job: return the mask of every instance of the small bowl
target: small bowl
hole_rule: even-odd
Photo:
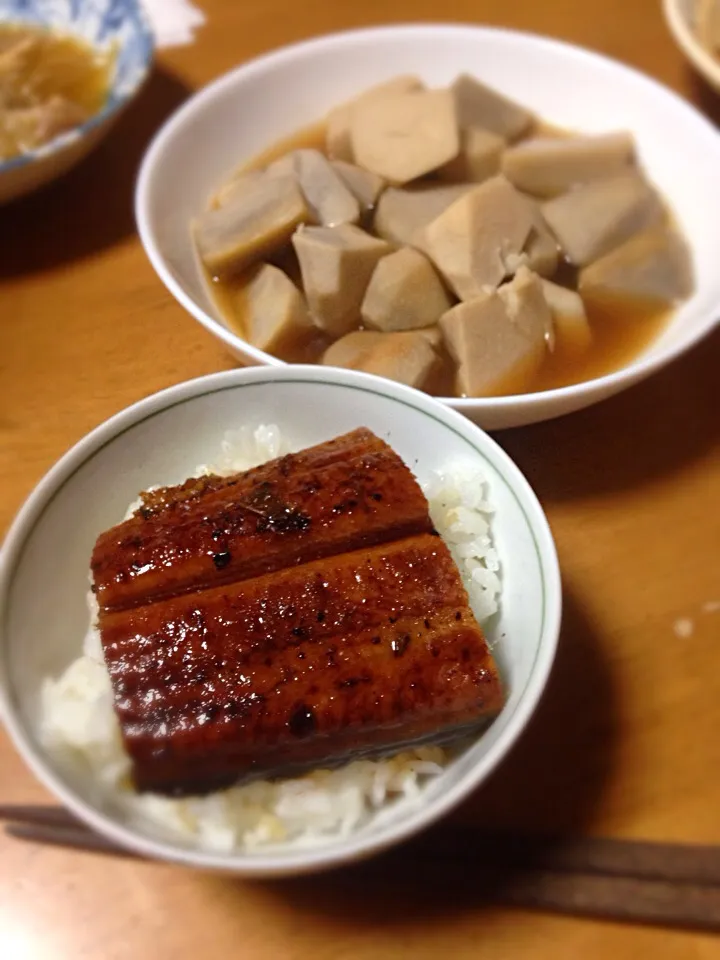
[[[707,216],[708,199],[720,193],[720,137],[711,125],[677,95],[634,70],[592,52],[557,41],[511,31],[468,26],[402,25],[330,35],[279,50],[231,71],[191,98],[162,128],[144,158],[136,193],[136,216],[141,240],[154,268],[174,297],[242,363],[280,365],[281,361],[252,346],[226,326],[207,293],[189,236],[189,223],[206,202],[214,187],[234,168],[280,138],[322,118],[329,108],[367,87],[396,74],[415,73],[432,85],[447,85],[459,72],[470,72],[560,126],[590,133],[627,128],[635,134],[642,164],[669,201],[689,241],[696,265],[697,290],[659,337],[638,358],[620,370],[594,380],[546,392],[495,398],[463,399],[445,398],[444,402],[489,429],[517,426],[555,417],[589,405],[629,387],[672,361],[712,329],[720,306],[720,273],[717,269],[717,251],[720,247],[720,220]],[[668,149],[668,131],[672,131],[672,149]],[[569,89],[583,93],[568,97]]]
[[[423,393],[358,372],[312,366],[233,370],[184,383],[146,399],[111,418],[72,448],[49,472],[28,499],[11,528],[0,556],[0,713],[17,748],[37,777],[74,813],[99,833],[145,856],[247,875],[280,875],[316,870],[367,856],[416,833],[456,805],[485,780],[514,744],[536,707],[554,659],[561,617],[561,585],[554,543],[541,506],[524,477],[498,445],[470,421]],[[454,458],[467,459],[486,473],[496,514],[492,525],[504,577],[500,611],[488,633],[509,692],[506,707],[486,732],[476,736],[410,809],[406,806],[346,837],[313,849],[279,848],[259,853],[214,854],[161,838],[149,823],[145,828],[130,824],[110,801],[99,799],[90,774],[62,769],[43,747],[37,735],[39,692],[44,676],[57,676],[81,651],[87,620],[88,564],[98,532],[119,521],[140,490],[153,483],[175,483],[187,477],[199,463],[216,460],[224,432],[242,424],[276,423],[298,448],[327,439],[364,424],[388,440],[422,480]]]
[[[720,61],[713,56],[700,42],[695,31],[695,16],[699,0],[663,0],[663,11],[667,24],[674,39],[685,56],[693,66],[716,91],[720,92]]]
[[[19,198],[54,180],[77,164],[104,138],[129,102],[135,97],[147,76],[152,62],[154,39],[140,0],[96,0],[92,3],[72,3],[53,0],[7,0],[2,9],[2,22],[20,25],[33,25],[76,35],[103,51],[114,45],[117,49],[115,71],[104,107],[85,123],[60,135],[38,148],[0,163],[0,204]]]

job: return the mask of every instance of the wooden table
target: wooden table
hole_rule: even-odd
[[[720,842],[720,582],[718,558],[720,535],[717,383],[720,341],[717,335],[664,373],[612,401],[559,421],[502,434],[498,438],[527,474],[548,511],[564,570],[566,614],[558,662],[546,696],[521,744],[491,781],[456,816],[480,823],[684,841]],[[233,365],[219,346],[174,302],[154,275],[135,234],[131,208],[133,183],[141,153],[154,130],[189,92],[250,56],[318,32],[385,22],[443,18],[501,24],[565,38],[627,61],[668,83],[717,118],[720,102],[691,75],[664,29],[657,0],[514,0],[460,0],[450,7],[432,0],[367,0],[354,4],[260,0],[201,0],[209,21],[192,46],[163,53],[149,86],[103,147],[63,183],[0,213],[0,528],[4,528],[45,469],[85,432],[126,405],[173,383]],[[250,883],[10,842],[0,833],[0,956],[5,960],[183,960],[200,956],[289,960],[385,958],[635,958],[706,960],[720,956],[720,942],[707,937],[491,908],[449,872],[431,885],[409,874],[403,884],[361,884],[351,872],[294,882]],[[0,802],[49,800],[0,734]]]

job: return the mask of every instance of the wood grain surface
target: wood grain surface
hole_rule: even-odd
[[[457,821],[653,839],[720,843],[720,482],[718,378],[720,339],[717,335],[660,375],[613,400],[556,422],[503,433],[498,438],[534,484],[553,526],[564,574],[566,612],[558,662],[546,696],[525,737],[489,784],[456,814]],[[567,39],[629,62],[672,86],[717,121],[720,101],[692,75],[666,33],[658,0],[455,0],[395,0],[331,3],[314,0],[198,0],[209,18],[193,45],[163,52],[148,87],[97,153],[59,184],[0,212],[0,529],[4,530],[26,495],[56,458],[91,428],[129,403],[181,380],[232,366],[230,358],[167,294],[142,253],[132,218],[132,189],[140,157],[155,128],[191,91],[247,58],[279,45],[330,30],[395,21],[448,19],[506,25]],[[267,960],[376,960],[380,958],[518,958],[700,960],[720,957],[720,941],[707,937],[490,907],[472,878],[443,865],[433,875],[384,878],[381,864],[371,876],[350,871],[288,882],[252,883],[12,842],[0,833],[0,957],[4,960],[189,960],[198,956]],[[0,803],[49,800],[0,733]]]

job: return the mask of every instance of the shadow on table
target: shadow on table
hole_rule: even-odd
[[[708,82],[691,67],[687,65],[689,79],[688,86],[692,103],[711,121],[717,126],[720,126],[720,93],[713,88]]]
[[[135,101],[131,103],[107,137],[85,160],[67,174],[45,188],[0,209],[0,234],[12,241],[3,245],[3,255],[0,259],[0,276],[15,276],[58,266],[106,248],[134,233],[133,194],[135,181],[142,156],[151,139],[163,122],[189,94],[188,88],[174,75],[156,68]]]
[[[605,660],[602,644],[570,583],[565,582],[563,594],[563,623],[556,661],[543,698],[523,737],[506,761],[484,787],[470,798],[458,811],[458,819],[482,825],[541,832],[576,834],[582,832],[602,798],[603,786],[611,773],[619,734],[618,707],[610,666]]]
[[[581,833],[599,802],[612,765],[618,735],[617,706],[609,667],[602,657],[600,644],[578,600],[568,590],[562,636],[556,665],[545,695],[524,737],[484,788],[471,797],[444,828],[462,837],[462,858],[444,856],[440,827],[425,835],[432,843],[432,854],[413,842],[360,865],[315,876],[282,881],[256,888],[253,895],[280,899],[297,910],[316,914],[345,927],[358,928],[378,924],[398,926],[437,922],[439,917],[482,907],[491,891],[497,895],[497,875],[483,876],[483,846],[480,838],[473,840],[473,830],[516,830],[568,835]],[[229,884],[239,898],[244,895],[241,883],[208,877],[207,882]]]
[[[677,362],[622,394],[566,417],[525,428],[502,432],[495,437],[521,468],[543,502],[559,501],[638,486],[681,469],[685,464],[710,452],[720,442],[720,418],[717,412],[717,383],[720,366],[720,334],[719,330]]]

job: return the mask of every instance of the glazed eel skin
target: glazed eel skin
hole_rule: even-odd
[[[334,765],[356,756],[385,754],[408,744],[446,739],[490,720],[501,710],[505,698],[498,673],[450,552],[432,526],[425,497],[409,469],[388,445],[366,430],[360,430],[231,478],[208,477],[145,494],[139,512],[98,538],[92,561],[104,655],[112,681],[116,710],[137,789],[173,795],[200,794],[256,777],[284,775],[312,767]]]

